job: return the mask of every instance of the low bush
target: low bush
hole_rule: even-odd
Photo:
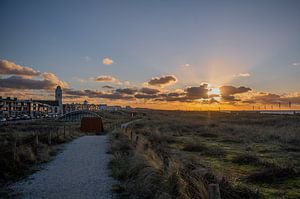
[[[190,144],[186,144],[182,150],[184,151],[195,152],[202,152],[208,149],[205,145],[197,143],[188,143]]]
[[[267,183],[271,184],[273,183],[275,184],[280,183],[284,180],[294,178],[298,176],[299,176],[299,172],[295,172],[297,171],[293,168],[291,167],[284,168],[277,166],[273,166],[269,168],[265,168],[262,170],[248,175],[246,179],[251,182],[263,183]]]
[[[184,151],[195,152],[201,152],[201,154],[209,156],[224,156],[225,153],[224,150],[221,149],[217,147],[209,147],[201,143],[187,143],[182,150]]]
[[[244,165],[242,164],[251,165],[257,165],[262,162],[261,161],[258,156],[248,153],[244,154],[242,154],[237,156],[232,159],[232,162],[237,164]]]

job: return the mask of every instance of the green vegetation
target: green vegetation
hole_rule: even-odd
[[[209,183],[219,183],[222,198],[300,198],[300,145],[300,116],[272,115],[263,115],[241,112],[234,114],[215,112],[191,112],[169,111],[147,111],[144,119],[132,125],[122,134],[127,136],[131,152],[126,155],[126,161],[122,163],[127,168],[131,168],[135,161],[139,161],[146,165],[148,173],[144,173],[144,170],[135,169],[134,174],[128,173],[120,178],[124,182],[122,186],[123,192],[137,194],[126,186],[134,179],[139,179],[138,184],[147,186],[138,188],[151,190],[152,194],[148,198],[160,198],[164,196],[174,198],[207,198],[207,187]],[[124,169],[125,171],[130,173],[131,169]]]

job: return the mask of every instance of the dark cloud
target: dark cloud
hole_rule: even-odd
[[[160,90],[152,88],[143,87],[143,89],[142,87],[139,91],[142,93],[147,94],[153,94],[151,95],[156,94],[160,92]]]
[[[177,78],[175,76],[171,75],[167,76],[157,77],[151,79],[148,83],[149,85],[158,86],[163,86],[168,85],[174,83],[178,82],[177,81]]]
[[[238,98],[237,100],[236,97],[233,95],[238,94],[245,93],[252,90],[251,89],[251,88],[246,87],[242,86],[241,87],[227,86],[222,86],[218,89],[220,89],[221,96],[223,101],[231,102],[240,101]]]
[[[256,94],[249,99],[250,100],[242,101],[245,103],[254,103],[271,104],[284,103],[288,103],[289,101],[293,101],[295,104],[297,101],[297,96],[291,97],[286,97],[275,94],[269,93],[259,92],[261,93]]]
[[[157,95],[153,95],[141,94],[136,94],[134,97],[138,99],[154,99],[158,97]]]
[[[200,99],[201,100],[209,99],[208,92],[209,91],[208,86],[207,84],[203,84],[197,87],[187,87],[185,91],[173,92],[167,93],[163,93],[158,95],[159,98],[156,99],[156,101],[168,101],[172,102],[174,101],[181,102],[192,102],[192,101]]]
[[[250,91],[251,91],[251,88],[248,88],[243,86],[239,87],[229,86],[222,86],[221,88],[220,86],[220,91],[222,96],[227,96],[243,93]]]
[[[58,85],[56,81],[52,81],[52,79],[45,79],[41,80],[31,79],[25,78],[21,76],[10,76],[10,77],[2,79],[0,79],[0,87],[6,88],[19,89],[52,89],[54,88]]]
[[[64,90],[65,94],[66,94],[70,96],[83,96],[91,98],[102,98],[115,100],[118,99],[128,100],[132,100],[134,98],[131,96],[125,95],[117,92],[109,93],[105,93],[101,91],[89,90],[77,90],[67,89],[65,92]]]
[[[282,97],[282,100],[286,102],[291,102],[293,104],[300,104],[300,94],[299,94],[296,96]]]
[[[204,100],[200,103],[205,104],[215,104],[220,102],[213,98],[205,100]]]
[[[207,99],[208,97],[208,93],[209,91],[208,86],[207,84],[203,84],[197,87],[188,87],[186,90],[186,97],[191,100],[198,99]]]
[[[33,69],[29,67],[25,66],[18,65],[14,63],[7,60],[0,60],[0,74],[9,75],[14,75],[31,76],[37,76],[42,74],[40,72]]]
[[[78,90],[66,89],[62,92],[64,92],[64,94],[75,96],[86,96],[87,95],[84,90]]]
[[[106,86],[102,86],[102,88],[109,89],[114,89],[114,87],[113,86],[105,85]]]
[[[256,103],[260,102],[258,103],[277,103],[282,101],[281,96],[276,94],[268,93],[260,93],[260,94],[253,97],[252,100],[256,102]]]
[[[288,104],[290,102],[293,104],[300,104],[300,94],[296,94],[291,96],[282,96],[277,94],[261,92],[256,94],[249,99],[243,101],[243,103],[250,103],[248,104],[254,103],[271,104],[284,103]]]
[[[163,93],[158,96],[165,97],[177,97],[187,94],[184,92],[172,92],[168,93]]]
[[[103,94],[98,97],[103,98],[115,100],[119,99],[126,100],[133,100],[134,98],[134,97],[126,95],[123,95],[119,93],[105,93],[107,94]]]
[[[160,99],[157,99],[157,101],[177,101],[184,102],[189,101],[187,97],[186,96],[186,92],[181,92],[182,91],[178,92],[174,92],[166,93],[159,94]]]
[[[222,96],[222,100],[226,102],[236,102],[241,100],[237,99],[234,95],[229,95],[227,96]]]
[[[116,89],[117,94],[118,93],[121,93],[129,95],[131,95],[135,94],[138,90],[134,88],[119,88],[121,89]]]

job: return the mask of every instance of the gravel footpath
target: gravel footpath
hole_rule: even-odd
[[[43,166],[42,170],[35,173],[28,178],[15,184],[11,187],[15,192],[19,192],[22,194],[17,198],[36,199],[41,199],[45,198],[52,199],[101,199],[114,198],[111,189],[112,184],[116,183],[109,175],[109,171],[107,167],[110,157],[111,156],[105,152],[107,151],[108,139],[107,135],[103,135],[101,136],[83,136],[66,145],[66,146],[62,153],[58,154],[54,160]]]

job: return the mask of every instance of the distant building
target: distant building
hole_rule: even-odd
[[[58,86],[55,91],[55,100],[19,100],[16,98],[12,98],[8,97],[3,99],[0,95],[0,118],[6,118],[13,117],[11,118],[22,117],[39,117],[46,116],[55,117],[62,114],[63,112],[62,95],[62,91],[60,86]]]
[[[59,105],[60,109],[61,114],[62,113],[63,107],[62,94],[62,90],[60,86],[57,86],[56,90],[55,91],[55,101],[57,101]]]
[[[51,116],[53,116],[62,115],[63,113],[62,95],[62,90],[60,86],[57,86],[56,90],[55,91],[55,100],[33,100],[34,102],[38,102],[49,106],[49,110],[48,114]]]
[[[106,110],[108,106],[106,105],[108,104],[100,104],[99,106],[99,110]]]
[[[127,110],[131,110],[133,108],[130,106],[126,106],[125,109]]]
[[[84,110],[88,110],[89,108],[88,101],[86,99],[83,104],[83,108]]]
[[[0,118],[5,118],[14,117],[12,118],[21,117],[25,118],[30,117],[36,118],[37,117],[43,117],[45,116],[54,117],[74,111],[80,110],[101,111],[111,111],[128,110],[132,109],[129,105],[123,108],[120,106],[109,106],[106,104],[89,104],[87,100],[82,103],[63,104],[63,94],[62,89],[59,85],[55,90],[55,100],[19,100],[16,98],[9,98],[11,97],[3,98],[0,95]]]
[[[108,106],[106,110],[111,111],[117,111],[122,110],[122,107],[120,106]]]

